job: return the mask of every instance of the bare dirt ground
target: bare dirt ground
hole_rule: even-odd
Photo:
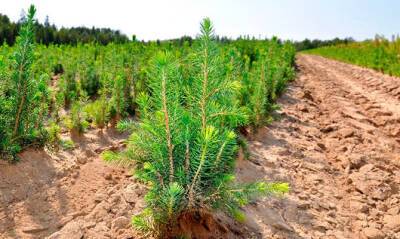
[[[310,55],[301,55],[297,57],[298,76],[278,102],[282,107],[279,120],[261,130],[250,144],[251,157],[249,161],[240,161],[238,175],[244,180],[251,180],[259,178],[288,181],[292,189],[290,195],[282,200],[268,200],[260,201],[245,209],[249,216],[248,225],[252,225],[259,233],[260,238],[400,238],[400,79],[383,75],[370,70]]]
[[[317,56],[299,55],[297,60],[298,76],[278,102],[282,109],[276,113],[277,121],[259,130],[250,141],[250,159],[238,161],[237,177],[240,181],[265,180],[290,182],[291,193],[282,199],[270,198],[259,200],[244,208],[248,218],[244,224],[236,223],[219,214],[216,219],[221,225],[219,238],[385,238],[400,238],[400,79],[387,76],[362,68],[322,58]],[[131,178],[129,172],[119,167],[105,164],[98,155],[105,149],[117,150],[123,147],[122,141],[128,136],[116,134],[111,129],[101,134],[92,129],[76,142],[77,148],[57,153],[31,149],[21,153],[21,162],[11,165],[0,161],[0,238],[49,238],[53,239],[110,238],[140,238],[129,226],[130,216],[144,208],[143,197],[146,189]]]
[[[79,139],[75,139],[76,149],[69,151],[61,151],[57,153],[51,153],[44,150],[28,149],[20,155],[21,161],[12,165],[3,162],[0,168],[0,238],[51,238],[56,239],[93,238],[133,238],[134,234],[129,227],[130,217],[133,213],[140,211],[144,204],[142,199],[145,189],[130,178],[131,174],[122,168],[105,164],[98,155],[105,149],[117,150],[124,146],[121,142],[128,136],[121,135],[110,130],[101,133],[96,130],[92,130]]]

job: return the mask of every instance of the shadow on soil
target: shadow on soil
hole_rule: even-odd
[[[15,164],[11,164],[3,165],[0,169],[0,204],[5,206],[0,207],[0,231],[5,232],[8,237],[13,238],[41,238],[43,232],[55,231],[60,224],[64,212],[66,212],[69,206],[65,192],[59,187],[53,187],[53,190],[47,190],[57,178],[57,171],[50,156],[44,150],[29,149],[20,154],[21,161]],[[48,202],[50,192],[53,198],[57,198],[57,202]],[[15,231],[16,225],[22,226],[22,231]]]

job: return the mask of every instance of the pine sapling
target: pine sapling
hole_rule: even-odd
[[[141,121],[132,125],[132,133],[126,150],[119,154],[108,152],[103,153],[105,160],[129,166],[134,165],[136,177],[148,185],[149,190],[145,198],[148,206],[142,213],[133,217],[133,224],[138,230],[160,237],[165,237],[167,232],[176,224],[180,215],[202,211],[211,211],[215,209],[223,209],[239,220],[243,218],[240,208],[257,196],[283,193],[288,191],[288,185],[284,183],[275,183],[259,182],[244,184],[235,182],[233,173],[238,147],[235,129],[247,122],[248,117],[244,108],[239,106],[238,93],[241,87],[239,82],[226,76],[223,62],[219,53],[219,46],[215,43],[214,29],[209,19],[204,19],[201,25],[201,31],[195,52],[188,60],[190,69],[183,75],[179,63],[172,54],[165,52],[157,54],[153,61],[149,74],[149,82],[150,94],[141,93],[136,99],[140,109]],[[129,128],[125,124],[123,128]]]
[[[1,130],[2,141],[0,150],[9,154],[14,155],[26,145],[44,141],[44,131],[41,122],[43,122],[44,115],[42,110],[47,107],[47,82],[42,79],[35,79],[32,72],[32,68],[34,61],[34,54],[35,22],[34,18],[36,10],[34,6],[31,5],[26,19],[23,23],[16,41],[15,48],[11,64],[11,74],[4,79],[6,83],[0,82],[0,100],[3,98],[0,114],[1,121],[5,124]]]

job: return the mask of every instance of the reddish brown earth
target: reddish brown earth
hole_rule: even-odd
[[[259,130],[249,142],[250,159],[238,161],[237,177],[240,181],[265,180],[290,182],[292,192],[283,198],[270,198],[259,200],[244,208],[248,218],[243,225],[219,214],[213,218],[208,215],[197,218],[190,215],[180,220],[180,227],[195,238],[373,238],[400,238],[400,79],[383,75],[370,70],[322,58],[317,56],[299,55],[297,60],[298,76],[289,86],[287,91],[279,100],[282,109],[275,113],[277,120],[270,125]],[[143,208],[143,196],[146,189],[129,177],[129,173],[119,167],[105,164],[99,157],[98,153],[107,148],[118,149],[123,147],[122,141],[127,136],[108,131],[100,134],[93,130],[77,141],[75,150],[53,154],[46,151],[30,149],[21,154],[22,161],[12,166],[0,161],[0,238],[50,238],[54,239],[97,238],[141,238],[129,226],[130,216]]]

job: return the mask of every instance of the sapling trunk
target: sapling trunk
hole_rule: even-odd
[[[166,88],[166,78],[164,70],[162,72],[162,90],[161,95],[162,93],[162,102],[164,115],[165,125],[166,137],[168,150],[168,154],[170,167],[169,182],[172,183],[174,178],[174,170],[173,151],[173,147],[171,139],[171,134],[169,122],[169,118],[167,105]]]

